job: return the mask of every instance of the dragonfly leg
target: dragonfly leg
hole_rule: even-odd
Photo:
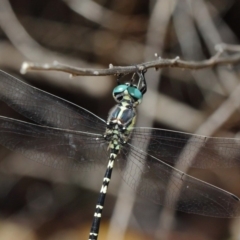
[[[138,86],[139,90],[143,93],[141,94],[145,94],[147,90],[147,85],[146,80],[144,74],[145,74],[147,70],[145,69],[141,71],[138,71],[137,73],[139,77],[139,81]],[[139,87],[140,86],[142,87]]]

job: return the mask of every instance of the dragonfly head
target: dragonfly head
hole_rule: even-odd
[[[128,83],[124,84],[119,85],[113,89],[113,96],[116,102],[120,103],[121,102],[125,100],[130,100],[132,104],[136,105],[140,104],[142,99],[143,95],[139,89],[137,87],[133,86],[132,86]]]
[[[119,78],[117,80],[118,82],[118,86],[114,88],[112,93],[113,95],[113,97],[117,103],[119,103],[124,102],[122,101],[129,102],[129,100],[134,107],[140,104],[145,93],[147,89],[146,81],[144,75],[144,73],[147,71],[139,71],[135,73],[134,74],[131,80],[131,81],[120,85]],[[137,74],[139,78],[137,84],[134,83],[135,79],[134,76]]]

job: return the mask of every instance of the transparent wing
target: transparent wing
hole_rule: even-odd
[[[162,129],[146,128],[134,128],[131,138],[134,139],[134,145],[141,149],[146,145],[147,141],[150,141],[147,149],[147,153],[161,160],[171,164],[175,164],[179,158],[181,153],[181,164],[186,165],[191,167],[202,168],[227,168],[240,166],[240,139],[230,138],[216,138],[184,133],[183,132],[171,131]]]
[[[65,100],[56,96],[31,86],[4,72],[0,70],[0,99],[6,103],[15,110],[24,116],[39,124],[59,128],[75,130],[82,131],[87,131],[97,133],[102,133],[105,128],[105,121],[87,110]]]
[[[108,155],[107,150],[107,142],[98,134],[89,134],[75,131],[59,129],[32,124],[17,120],[0,116],[0,144],[11,150],[18,152],[31,159],[36,161],[56,168],[74,170],[90,170],[100,163],[107,164]]]
[[[152,201],[158,204],[165,205],[180,211],[202,215],[216,217],[236,217],[240,215],[240,204],[239,200],[235,195],[202,181],[192,177],[151,156],[137,148],[127,143],[122,149],[118,159],[118,164],[123,176],[123,178],[129,186],[136,190],[139,194],[148,198]],[[177,197],[176,194],[182,183],[181,193],[178,197],[178,205],[172,205],[173,198]],[[171,187],[169,192],[166,191],[169,183]],[[167,201],[164,200],[167,195]],[[141,176],[139,179],[139,172]]]

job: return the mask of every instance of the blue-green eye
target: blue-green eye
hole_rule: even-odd
[[[120,102],[123,98],[124,92],[129,86],[125,84],[121,84],[123,85],[118,85],[118,86],[114,88],[112,94],[114,98],[117,102]]]
[[[133,98],[137,100],[142,99],[143,96],[141,92],[138,88],[134,87],[128,87],[128,92]]]
[[[113,89],[113,95],[114,95],[124,92],[129,86],[122,84],[123,85],[119,85]]]

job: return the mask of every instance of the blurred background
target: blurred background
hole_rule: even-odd
[[[0,68],[37,87],[68,100],[85,108],[106,120],[110,108],[115,104],[111,94],[113,88],[116,84],[114,77],[79,77],[69,78],[69,74],[57,72],[30,72],[23,76],[19,73],[22,61],[30,61],[42,63],[51,63],[55,60],[72,66],[91,68],[107,68],[110,63],[117,66],[132,65],[156,59],[155,53],[164,58],[174,58],[178,56],[182,59],[200,61],[215,55],[215,44],[223,43],[239,44],[240,1],[234,0],[162,0],[150,1],[106,0],[0,0]],[[103,172],[95,173],[93,179],[87,181],[77,172],[56,170],[32,161],[0,146],[0,239],[9,240],[44,240],[87,239],[97,198],[102,180]],[[240,101],[239,66],[228,65],[219,67],[193,71],[186,69],[165,68],[161,70],[149,69],[146,75],[149,89],[139,110],[138,126],[155,127],[213,136],[230,137],[239,136],[240,124]],[[122,181],[119,173],[115,169],[104,209],[99,239],[129,240],[136,239],[164,239],[199,240],[240,239],[240,221],[236,219],[220,219],[176,212],[169,212],[161,206],[139,197]],[[188,170],[189,173],[240,196],[240,170],[236,169]],[[0,115],[21,119],[23,118],[0,101]]]

